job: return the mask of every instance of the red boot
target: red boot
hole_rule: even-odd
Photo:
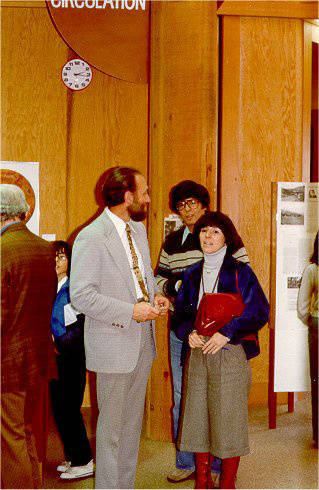
[[[222,489],[235,489],[235,480],[240,460],[240,457],[235,457],[231,458],[226,458],[222,459],[222,469],[219,488]]]
[[[207,452],[205,453],[195,453],[196,476],[195,485],[195,489],[206,489],[208,488],[207,484],[207,480],[208,470],[210,470],[209,465],[210,454]]]

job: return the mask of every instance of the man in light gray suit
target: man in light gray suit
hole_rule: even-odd
[[[85,344],[87,368],[97,373],[97,395],[99,411],[96,435],[96,488],[134,488],[135,476],[147,381],[152,362],[156,354],[154,320],[160,315],[167,314],[168,300],[156,292],[156,283],[153,275],[145,227],[140,221],[146,218],[147,206],[150,201],[146,180],[138,171],[125,167],[113,167],[108,170],[102,192],[106,207],[100,216],[80,232],[74,244],[70,280],[71,301],[75,308],[86,315],[85,328]]]

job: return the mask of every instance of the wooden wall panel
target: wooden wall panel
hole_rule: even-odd
[[[13,8],[11,7],[26,8],[46,8],[46,4],[45,0],[0,0],[0,3],[1,7],[8,7]]]
[[[93,192],[100,175],[110,166],[119,164],[135,166],[147,175],[148,129],[148,85],[137,85],[117,80],[93,69],[93,81],[87,89],[77,93],[69,91],[62,82],[60,74],[63,64],[73,55],[56,31],[43,4],[36,1],[37,8],[6,7],[2,8],[2,102],[2,160],[40,161],[41,220],[40,233],[55,233],[58,239],[66,239],[73,230],[85,222],[98,209]]]
[[[65,44],[58,38],[45,8],[3,8],[1,21],[2,33],[1,39],[2,57],[2,160],[31,161],[40,161],[40,233],[56,233],[61,239],[66,234],[66,195],[65,188],[66,170],[65,166],[66,148],[66,95],[60,79],[60,69],[66,57],[67,50]]]
[[[306,22],[304,23],[303,40],[304,61],[303,74],[303,85],[304,89],[303,104],[303,111],[304,115],[303,120],[303,143],[302,166],[302,179],[305,183],[310,181],[310,167],[311,147],[310,143],[311,131],[311,118],[312,96],[312,31],[316,27]]]
[[[230,15],[268,17],[276,17],[297,18],[314,19],[318,18],[319,11],[318,8],[318,2],[315,0],[312,1],[304,0],[299,1],[295,0],[268,0],[264,1],[260,0],[247,1],[229,0],[225,0],[218,10],[218,15]]]
[[[152,198],[149,228],[152,255],[154,266],[163,240],[163,218],[169,214],[168,197],[170,188],[181,180],[191,179],[208,186],[212,197],[212,206],[216,200],[217,108],[217,27],[216,2],[153,2],[151,16],[151,75],[150,98],[150,151],[149,178]],[[158,321],[157,330],[158,357],[154,364],[149,385],[147,400],[147,434],[154,439],[171,439],[171,423],[170,412],[172,405],[172,395],[168,357],[168,333],[166,321]]]
[[[269,18],[223,17],[222,103],[221,138],[221,209],[232,217],[245,243],[254,269],[266,293],[269,289],[270,251],[271,189],[271,181],[301,181],[303,138],[303,22],[299,20]],[[262,353],[253,363],[253,392],[260,386],[263,391],[263,400],[267,395],[268,331],[265,327],[261,333],[261,347]]]
[[[95,186],[100,176],[108,168],[115,165],[123,165],[135,167],[147,177],[148,141],[148,90],[147,85],[129,83],[111,78],[94,69],[92,83],[85,91],[72,94],[70,104],[70,123],[69,170],[68,190],[69,198],[68,206],[69,214],[69,233],[95,213],[97,208],[94,192]]]

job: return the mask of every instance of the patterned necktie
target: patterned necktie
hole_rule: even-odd
[[[133,266],[133,270],[138,282],[142,292],[144,301],[148,302],[149,300],[149,295],[146,289],[142,274],[138,264],[138,259],[133,243],[132,239],[130,226],[126,223],[126,231],[129,245],[131,253]]]

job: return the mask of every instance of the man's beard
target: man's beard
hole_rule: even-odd
[[[128,207],[128,211],[132,220],[135,221],[139,222],[145,220],[145,219],[147,215],[147,211],[146,206],[142,205],[139,205],[135,203],[132,204],[132,205]]]

